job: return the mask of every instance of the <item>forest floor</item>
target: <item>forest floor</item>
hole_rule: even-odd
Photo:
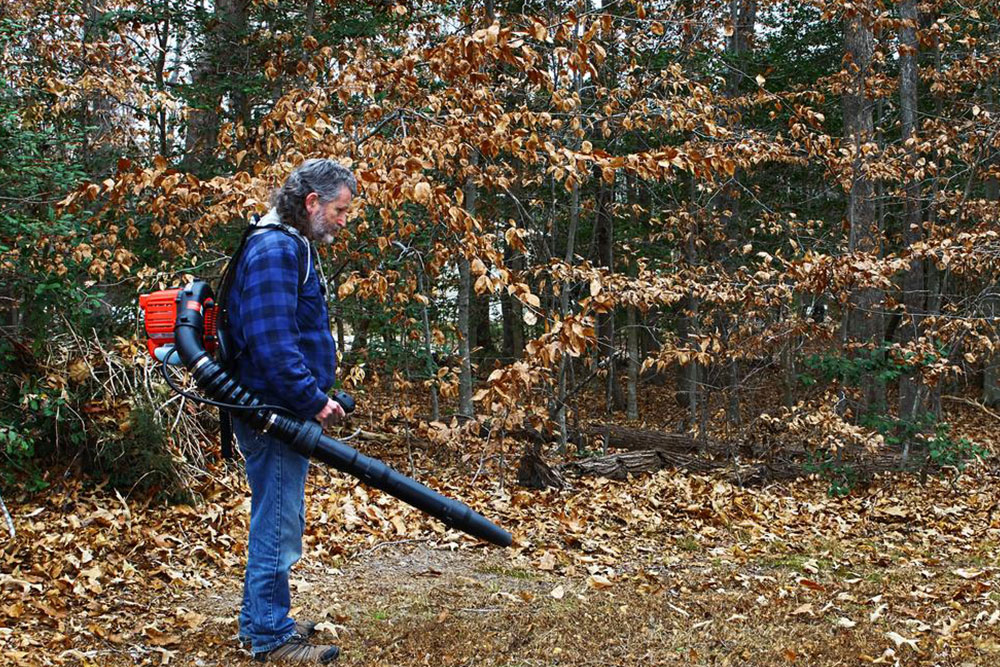
[[[564,491],[499,488],[496,480],[463,472],[420,481],[469,504],[515,534],[513,548],[489,547],[448,530],[394,499],[316,466],[311,474],[305,556],[292,573],[297,617],[321,621],[319,637],[342,645],[342,665],[830,665],[870,663],[910,665],[992,665],[1000,662],[1000,476],[993,467],[977,463],[960,475],[950,472],[922,483],[912,476],[887,476],[845,498],[830,498],[825,483],[814,479],[742,489],[720,478],[667,470],[624,482],[583,478]],[[235,641],[249,501],[239,470],[235,467],[205,483],[198,505],[165,506],[128,500],[109,490],[68,481],[31,497],[6,498],[18,535],[12,540],[0,525],[0,661],[7,664],[134,665],[255,665]]]

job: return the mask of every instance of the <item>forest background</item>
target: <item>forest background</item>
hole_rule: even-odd
[[[888,470],[949,477],[993,451],[998,387],[996,272],[1000,263],[1000,10],[994,2],[687,0],[668,2],[543,3],[158,1],[29,0],[0,6],[0,444],[4,499],[22,502],[73,479],[132,501],[198,503],[228,470],[217,456],[215,414],[170,393],[144,350],[137,294],[219,274],[250,214],[266,210],[269,194],[305,157],[328,156],[352,167],[360,189],[348,233],[322,252],[341,360],[340,383],[363,403],[361,442],[410,470],[509,487],[565,487],[567,475],[618,477],[668,466],[721,473],[740,485],[814,474],[833,497],[850,495]]]

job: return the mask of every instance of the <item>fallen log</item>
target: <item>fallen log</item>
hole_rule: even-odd
[[[655,449],[621,453],[605,456],[585,458],[562,465],[561,470],[567,474],[578,477],[585,476],[598,476],[618,480],[626,479],[630,475],[654,471],[667,467],[676,467],[698,472],[705,472],[722,466],[711,461],[703,460],[696,457]]]
[[[750,486],[823,474],[800,458],[790,457],[763,463],[745,465],[726,460],[716,460],[705,456],[674,453],[661,450],[641,450],[576,460],[560,466],[559,470],[571,477],[595,476],[618,480],[625,480],[631,475],[653,472],[670,467],[698,473],[726,469],[728,481],[741,486]],[[928,460],[911,457],[905,466],[900,452],[891,452],[864,456],[844,464],[844,472],[850,470],[853,485],[866,486],[876,474],[901,471],[931,473],[939,471],[940,466],[929,466]],[[829,471],[825,474],[837,476],[837,472]]]
[[[727,444],[711,440],[703,442],[686,433],[629,427],[612,424],[592,423],[580,429],[569,428],[567,432],[567,441],[579,445],[589,445],[593,447],[605,446],[610,449],[622,449],[627,451],[648,450],[657,450],[680,453],[709,452],[718,453],[727,451]],[[533,429],[526,428],[511,432],[507,435],[543,444],[555,441],[555,436]]]
[[[700,443],[689,434],[647,429],[627,427],[611,424],[591,424],[581,430],[583,435],[594,440],[602,442],[609,448],[632,451],[641,450],[658,450],[670,452],[697,452],[709,449],[719,449],[720,445],[714,442]]]
[[[562,473],[545,462],[541,454],[541,444],[533,443],[525,446],[518,468],[518,485],[529,488],[542,489],[551,487],[558,488],[564,488],[566,483]]]

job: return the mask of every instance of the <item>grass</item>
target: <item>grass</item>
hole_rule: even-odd
[[[535,580],[539,576],[536,572],[520,567],[501,565],[490,565],[477,569],[477,572],[494,575],[499,577],[523,580]]]

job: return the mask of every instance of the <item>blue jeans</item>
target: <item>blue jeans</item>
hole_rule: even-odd
[[[233,419],[233,425],[240,449],[244,456],[246,473],[251,491],[250,527],[242,606],[239,619],[239,637],[250,640],[254,654],[269,651],[287,642],[295,633],[294,620],[289,617],[290,605],[289,571],[302,554],[302,537],[305,525],[305,484],[308,468],[308,459],[276,439],[258,432],[239,419]]]

